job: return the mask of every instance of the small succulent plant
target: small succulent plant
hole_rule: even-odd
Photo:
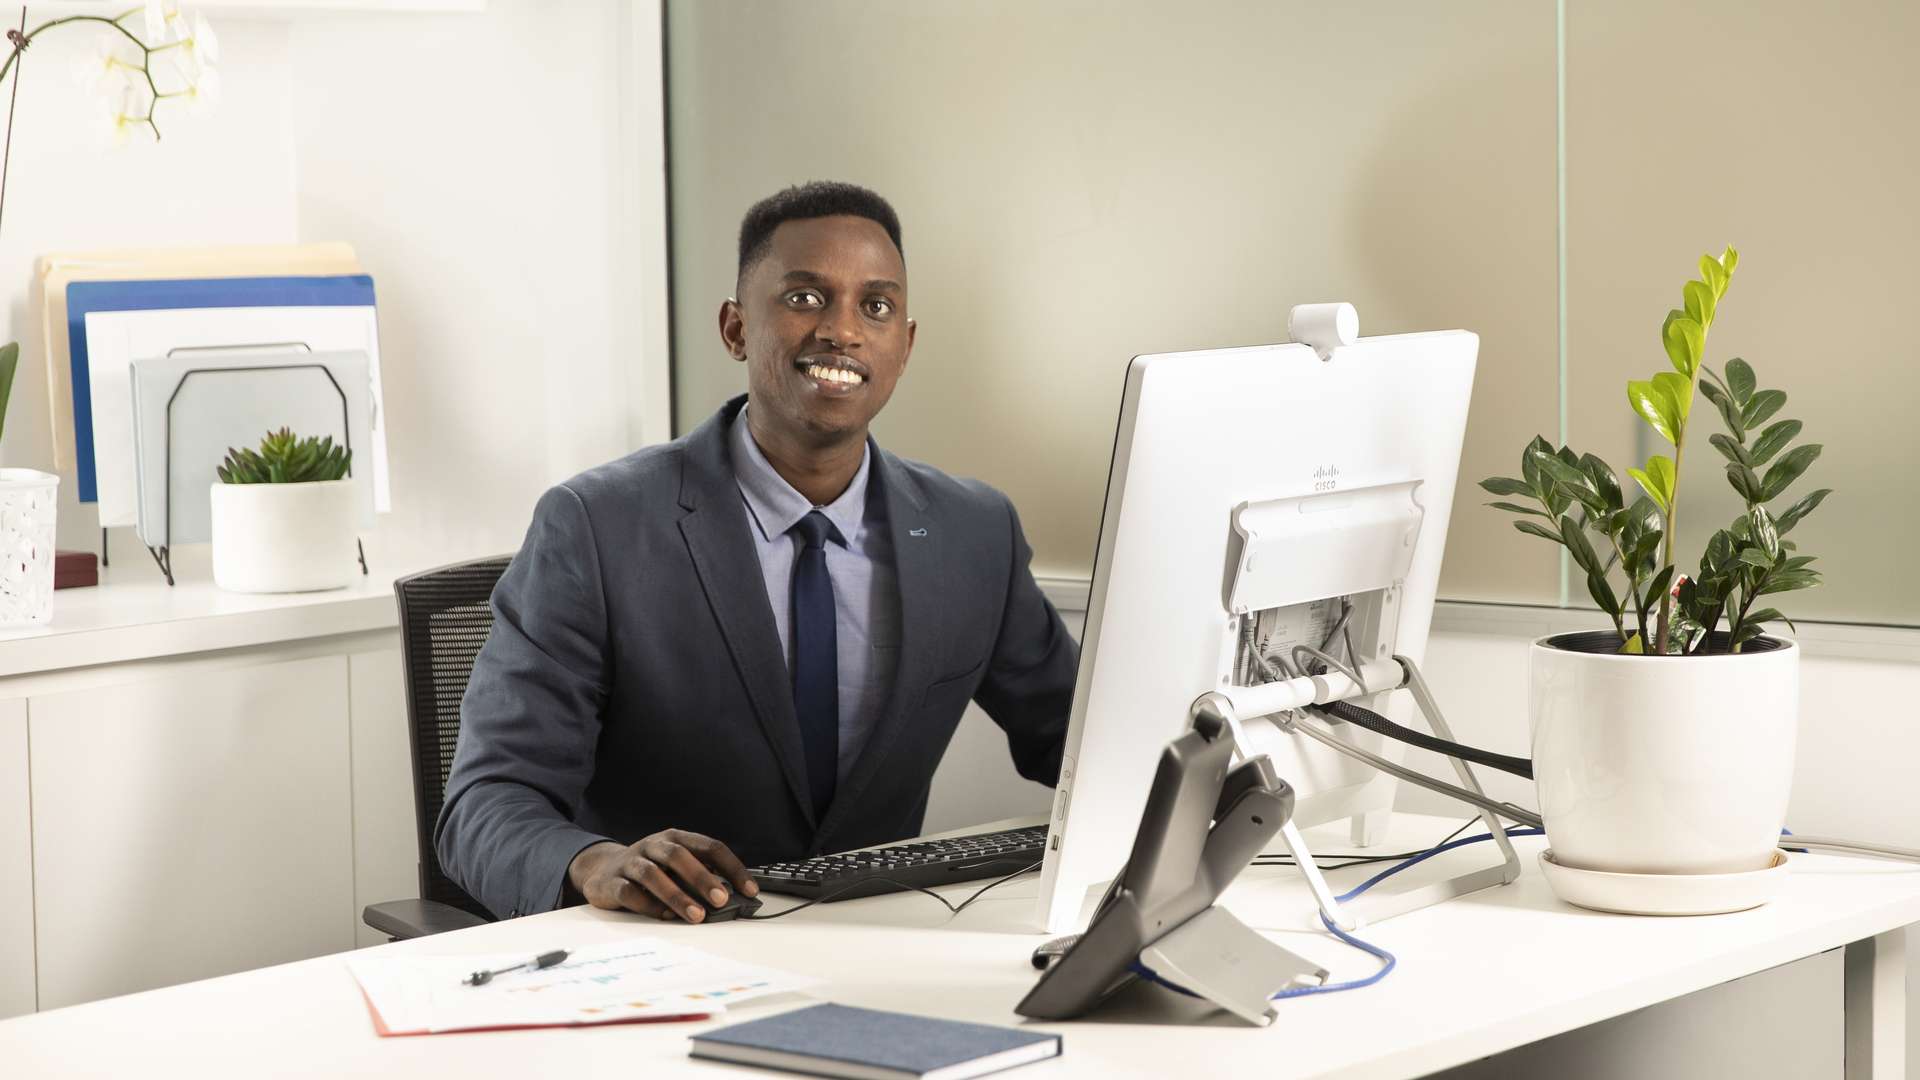
[[[225,461],[217,468],[218,479],[227,484],[290,483],[332,481],[341,479],[349,473],[352,452],[344,446],[335,447],[330,437],[299,439],[287,428],[265,434],[258,450],[229,448]]]

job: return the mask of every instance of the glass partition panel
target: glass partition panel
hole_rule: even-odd
[[[1920,577],[1910,560],[1920,509],[1911,493],[1920,455],[1920,373],[1907,306],[1920,291],[1920,215],[1915,212],[1913,177],[1920,172],[1920,86],[1912,62],[1920,33],[1920,6],[1903,2],[1812,5],[1784,0],[1609,0],[1568,5],[1567,24],[1568,409],[1570,442],[1622,468],[1666,447],[1626,406],[1625,381],[1669,369],[1658,332],[1701,255],[1734,243],[1742,260],[1709,336],[1707,364],[1718,368],[1735,355],[1752,362],[1762,386],[1784,389],[1790,401],[1779,415],[1804,421],[1804,439],[1825,445],[1825,453],[1777,506],[1820,486],[1837,492],[1791,535],[1828,573],[1822,588],[1773,598],[1792,617],[1910,624],[1920,620]],[[1706,436],[1723,428],[1711,405],[1701,399],[1681,468],[1681,565],[1695,564],[1705,539],[1742,509]]]
[[[718,344],[715,312],[733,287],[737,222],[751,202],[786,185],[820,177],[852,180],[880,190],[902,213],[918,341],[909,372],[875,429],[889,449],[1001,487],[1019,505],[1041,574],[1089,575],[1126,363],[1133,354],[1283,340],[1291,304],[1342,298],[1358,304],[1365,334],[1463,326],[1482,334],[1480,364],[1442,595],[1554,603],[1560,593],[1557,555],[1484,507],[1475,479],[1513,470],[1527,437],[1558,434],[1555,9],[1535,0],[1477,0],[1436,5],[1361,3],[972,2],[955,6],[832,1],[802,5],[706,0],[667,5],[676,431],[690,430],[746,381]]]

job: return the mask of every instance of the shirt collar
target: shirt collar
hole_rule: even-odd
[[[756,526],[767,541],[785,535],[804,515],[818,508],[835,527],[838,535],[833,538],[846,547],[857,534],[865,516],[872,447],[864,446],[860,466],[845,491],[829,505],[817,507],[779,475],[753,439],[747,423],[747,408],[742,408],[733,421],[728,435],[735,478]]]

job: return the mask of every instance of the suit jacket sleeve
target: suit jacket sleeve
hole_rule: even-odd
[[[1001,625],[983,677],[973,698],[1006,733],[1016,769],[1024,778],[1051,786],[1057,783],[1077,673],[1079,649],[1056,610],[1040,590],[1030,571],[1031,552],[1011,502],[1006,502],[1012,559]]]
[[[608,680],[607,612],[598,554],[584,502],[564,484],[542,496],[525,541],[493,592],[493,630],[478,656],[463,702],[458,744],[435,834],[436,851],[446,873],[499,917],[514,917],[557,907],[561,902],[567,868],[578,851],[605,839],[572,823],[593,770]]]

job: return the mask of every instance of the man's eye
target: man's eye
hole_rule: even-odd
[[[867,312],[871,317],[880,318],[891,315],[894,309],[890,300],[875,297],[867,301]]]
[[[824,306],[823,298],[817,292],[810,290],[800,290],[789,294],[786,299],[788,306],[803,309],[812,309]]]

